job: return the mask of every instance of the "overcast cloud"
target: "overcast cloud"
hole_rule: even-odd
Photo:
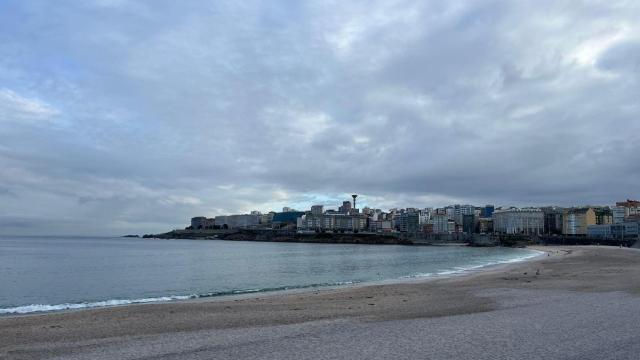
[[[114,234],[156,232],[187,225],[190,216],[277,210],[284,206],[307,208],[315,202],[334,207],[350,193],[361,194],[362,204],[381,208],[441,206],[452,203],[511,205],[542,205],[607,204],[638,195],[640,172],[640,2],[636,1],[249,1],[138,1],[116,0],[48,1],[0,0],[0,234]]]

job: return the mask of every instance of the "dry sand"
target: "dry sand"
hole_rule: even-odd
[[[550,254],[525,262],[500,267],[464,276],[415,282],[264,296],[254,298],[177,302],[0,318],[0,359],[208,359],[217,358],[296,359],[387,359],[391,358],[470,359],[640,359],[640,250],[600,247],[541,247]]]

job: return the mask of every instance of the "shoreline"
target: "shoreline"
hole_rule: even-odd
[[[635,359],[640,348],[635,338],[640,312],[640,249],[580,246],[576,247],[532,247],[549,253],[521,262],[497,266],[461,276],[412,280],[401,283],[358,286],[237,299],[207,299],[5,317],[0,317],[0,358],[23,359],[61,358],[66,359],[121,359],[158,358],[167,359],[250,358],[271,359],[318,358],[382,359],[404,354],[409,358],[510,358],[601,359],[615,349],[616,359]],[[502,347],[503,341],[509,341],[510,347]]]
[[[26,312],[12,312],[0,313],[0,320],[4,318],[48,315],[62,313],[89,311],[94,310],[146,305],[211,301],[228,301],[238,299],[246,299],[304,293],[337,290],[343,290],[371,286],[388,285],[430,281],[455,277],[471,276],[475,274],[501,267],[531,261],[544,255],[544,251],[530,247],[526,247],[527,250],[536,251],[530,256],[525,256],[499,262],[467,267],[457,270],[447,270],[432,274],[421,274],[409,275],[397,278],[357,282],[347,281],[338,284],[315,284],[294,286],[272,289],[238,290],[220,293],[178,295],[166,295],[149,298],[123,299],[110,299],[91,302],[52,304],[31,304],[2,309],[1,310],[17,309],[42,306],[43,307],[59,307],[68,306],[64,308],[46,310],[38,310]],[[445,244],[436,246],[461,246],[458,244]],[[101,304],[95,306],[91,304]]]

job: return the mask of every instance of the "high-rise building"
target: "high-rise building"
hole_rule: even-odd
[[[493,205],[485,205],[484,210],[483,208],[482,215],[480,216],[487,218],[491,218],[495,210],[495,206]]]
[[[352,206],[350,201],[343,201],[343,202],[342,206],[340,206],[338,211],[341,213],[345,214],[349,214],[351,212]]]
[[[463,223],[463,219],[464,215],[475,215],[475,207],[471,205],[454,205],[453,208],[453,218],[452,218],[456,223],[457,224],[462,225]]]
[[[400,214],[399,221],[400,219],[400,224],[399,228],[401,232],[405,232],[414,234],[419,231],[419,214],[416,212],[405,212]]]

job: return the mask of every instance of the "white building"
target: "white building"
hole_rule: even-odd
[[[226,225],[229,229],[238,228],[253,228],[257,227],[261,220],[262,215],[246,214],[239,215],[216,216],[214,221],[216,226],[222,227]]]
[[[511,209],[499,210],[494,211],[493,216],[493,224],[494,232],[498,233],[513,234],[542,234],[544,231],[544,214],[542,210],[534,208],[526,208],[522,209],[512,208]]]

